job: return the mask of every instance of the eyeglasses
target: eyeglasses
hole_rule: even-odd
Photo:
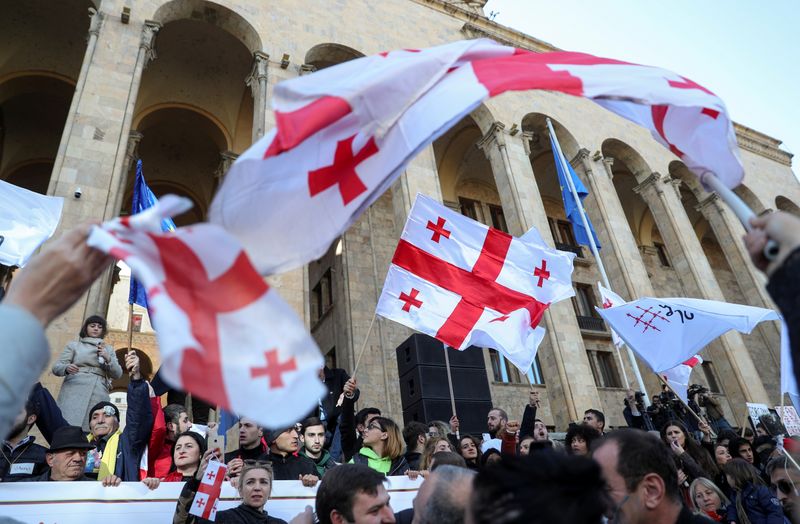
[[[797,491],[794,485],[790,482],[786,480],[780,480],[770,486],[774,492],[775,491],[780,490],[783,494],[788,495],[796,494]]]
[[[369,430],[378,429],[376,430],[383,431],[383,428],[378,424],[369,424],[366,429]]]

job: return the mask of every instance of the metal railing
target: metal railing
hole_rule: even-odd
[[[556,242],[555,246],[557,250],[571,252],[575,253],[578,257],[582,258],[584,257],[582,247],[578,245],[574,245]]]
[[[580,328],[584,330],[599,331],[606,332],[606,327],[604,322],[601,318],[582,316],[577,316],[578,323]]]

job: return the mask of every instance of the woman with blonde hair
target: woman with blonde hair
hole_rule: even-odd
[[[388,476],[405,474],[410,470],[403,453],[404,449],[404,443],[400,429],[391,419],[384,417],[374,417],[363,432],[363,446],[355,456],[351,459],[351,463],[366,465],[371,468]]]
[[[701,477],[694,480],[691,484],[689,489],[691,509],[697,514],[706,516],[717,522],[723,522],[726,514],[726,508],[730,505],[730,501],[716,484],[707,478]]]
[[[420,461],[419,470],[430,470],[432,457],[435,453],[444,451],[445,452],[454,452],[452,445],[447,438],[437,437],[427,439]]]

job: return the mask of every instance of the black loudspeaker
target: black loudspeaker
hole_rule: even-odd
[[[404,423],[419,421],[424,423],[434,420],[449,421],[452,412],[444,354],[443,344],[428,335],[414,334],[396,348]],[[464,351],[448,349],[454,396],[462,434],[471,433],[479,434],[486,431],[486,417],[492,405],[488,379],[484,361],[483,348],[471,347]]]
[[[493,405],[491,401],[478,401],[456,400],[456,411],[459,418],[461,435],[469,434],[479,435],[487,431],[487,416]],[[452,413],[452,408],[449,400],[424,399],[403,410],[404,423],[406,424],[412,421],[418,421],[424,423],[434,420],[449,421]]]

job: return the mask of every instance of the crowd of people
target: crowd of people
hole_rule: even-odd
[[[690,388],[689,412],[706,414],[705,419],[675,408],[667,390],[650,406],[643,406],[642,395],[629,390],[622,412],[630,427],[609,429],[603,411],[588,408],[581,421],[569,425],[563,442],[552,438],[544,421],[537,417],[539,394],[533,391],[519,418],[495,407],[486,413],[486,435],[461,434],[459,420],[399,423],[361,397],[356,380],[343,370],[322,368],[319,375],[328,390],[315,409],[295,425],[269,429],[244,416],[238,419],[238,448],[225,454],[214,437],[216,425],[178,401],[183,392],[170,392],[142,375],[136,351],[129,351],[121,363],[104,339],[107,329],[105,319],[94,315],[84,321],[77,340],[67,344],[51,371],[64,379],[57,401],[39,382],[31,388],[49,354],[42,330],[86,290],[110,260],[85,245],[86,230],[69,232],[33,260],[15,280],[0,307],[0,341],[14,364],[0,369],[0,429],[3,435],[0,480],[4,482],[96,481],[112,488],[124,481],[141,482],[153,490],[166,481],[183,483],[173,522],[208,522],[187,512],[211,460],[227,464],[227,479],[239,492],[241,505],[217,513],[216,523],[285,522],[267,513],[273,480],[291,480],[316,489],[315,507],[295,516],[292,523],[515,523],[519,522],[576,523],[622,522],[685,523],[714,521],[741,524],[800,522],[795,513],[800,472],[790,453],[799,443],[773,435],[763,425],[754,431],[732,429],[715,397],[699,386]],[[800,257],[800,220],[778,213],[754,220],[755,230],[745,240],[755,263],[770,276],[769,289],[788,321],[793,353],[798,356],[796,277],[791,274]],[[424,479],[411,508],[394,513],[386,487],[387,477],[400,475]],[[128,373],[127,410],[123,427],[119,410],[109,397],[111,381]],[[780,251],[775,259],[762,258],[767,237],[780,241]],[[48,444],[43,447],[30,433],[35,425]]]

